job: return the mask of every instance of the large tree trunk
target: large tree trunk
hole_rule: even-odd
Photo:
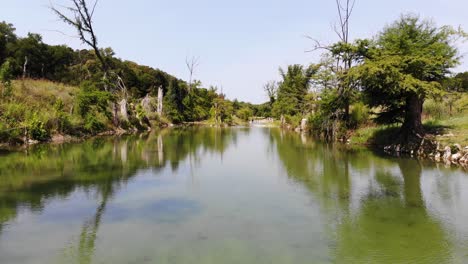
[[[405,115],[404,122],[402,126],[400,134],[401,134],[401,138],[404,142],[408,142],[417,139],[421,139],[424,135],[424,130],[422,124],[422,112],[423,108],[424,98],[419,96],[416,94],[412,94],[406,98]]]

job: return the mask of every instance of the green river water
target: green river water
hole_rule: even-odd
[[[27,152],[0,153],[0,264],[62,263],[180,263],[186,264],[311,263],[468,263],[468,174],[461,169],[444,167],[411,159],[395,159],[377,155],[367,150],[347,150],[341,147],[319,143],[308,137],[271,128],[252,127],[223,129],[207,128],[175,129],[143,135],[94,139],[82,143],[36,146]]]

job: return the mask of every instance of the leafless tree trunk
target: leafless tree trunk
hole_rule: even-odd
[[[27,70],[28,62],[28,58],[29,57],[25,56],[25,61],[23,67],[23,73],[22,77],[24,80],[27,76]]]
[[[64,11],[58,10],[55,6],[51,5],[51,9],[61,20],[75,28],[81,41],[91,47],[94,51],[96,56],[101,64],[101,68],[104,74],[104,78],[106,80],[109,67],[103,55],[99,48],[98,43],[97,37],[93,25],[93,16],[99,0],[95,0],[94,3],[89,4],[86,0],[70,0],[72,6],[64,7]],[[107,89],[107,85],[105,85],[106,91]],[[66,13],[67,10],[69,14]]]
[[[189,79],[189,91],[192,91],[193,79],[193,75],[196,68],[197,67],[199,66],[199,58],[197,57],[193,57],[191,58],[186,58],[186,65],[189,71],[190,76]]]
[[[350,18],[353,12],[356,0],[336,0],[336,4],[339,18],[338,24],[335,24],[333,29],[343,43],[348,44],[349,42],[349,24]],[[345,72],[352,66],[352,62],[350,56],[345,54],[345,58],[343,58],[343,67]]]
[[[120,104],[122,110],[122,103],[125,103],[125,109],[126,105],[127,90],[123,80],[118,74],[110,71],[110,67],[104,55],[98,45],[97,37],[93,25],[93,18],[95,10],[99,0],[70,0],[70,6],[66,6],[61,10],[57,9],[55,6],[51,5],[51,9],[61,20],[75,28],[81,41],[91,47],[100,63],[100,67],[103,73],[104,89],[108,92],[108,78],[116,76],[115,86],[121,90],[123,99]],[[117,102],[113,102],[112,109],[113,107],[113,122],[115,126],[119,126],[118,113],[118,106]]]
[[[158,89],[157,106],[157,114],[160,116],[162,116],[163,106],[163,91],[161,85]]]

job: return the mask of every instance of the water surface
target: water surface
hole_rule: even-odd
[[[267,128],[234,128],[230,129],[198,128],[169,130],[145,135],[91,140],[80,144],[48,145],[38,146],[25,153],[13,153],[0,155],[0,263],[238,263],[468,263],[468,175],[463,170],[426,164],[410,159],[392,159],[378,156],[366,150],[350,150],[319,143],[305,136]]]

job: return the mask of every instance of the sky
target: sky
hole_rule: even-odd
[[[229,98],[256,103],[268,101],[262,86],[269,80],[279,80],[278,67],[286,67],[290,64],[309,64],[319,61],[320,52],[306,53],[314,44],[304,36],[311,36],[325,43],[332,43],[338,40],[331,26],[338,19],[334,0],[239,0],[233,1],[211,0],[100,0],[95,13],[95,26],[100,47],[112,47],[117,57],[163,70],[179,78],[188,80],[189,72],[185,64],[186,58],[199,57],[199,65],[194,72],[194,78],[201,81],[206,88],[212,85],[218,86]],[[384,27],[399,18],[401,14],[412,13],[432,20],[438,25],[460,26],[468,31],[468,0],[357,0],[350,24],[351,39],[373,37]],[[74,48],[86,48],[75,36],[75,31],[57,19],[48,7],[51,3],[68,5],[70,0],[0,0],[0,19],[15,25],[18,35],[24,36],[29,32],[42,34],[44,43],[57,45],[65,44]],[[459,45],[461,55],[467,55],[454,71],[468,71],[468,41]]]

